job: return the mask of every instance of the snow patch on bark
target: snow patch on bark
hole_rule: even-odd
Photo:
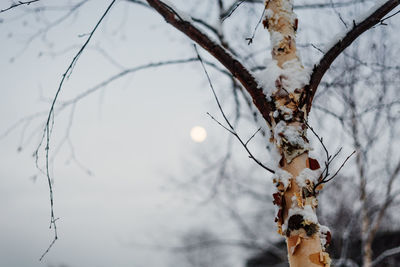
[[[280,182],[284,185],[284,189],[286,192],[286,190],[290,184],[290,180],[292,177],[292,175],[288,172],[282,169],[279,168],[275,170],[275,174],[273,178],[275,180]]]
[[[283,141],[285,141],[289,143],[293,146],[301,147],[303,148],[310,149],[310,147],[308,143],[302,138],[303,134],[303,129],[298,125],[289,125],[284,121],[279,121],[277,125],[275,126],[274,131],[274,137],[277,142],[278,145],[281,146],[283,145]]]
[[[293,93],[297,89],[301,89],[309,83],[310,77],[310,69],[303,67],[298,59],[294,59],[284,63],[281,69],[278,65],[276,60],[272,60],[267,64],[266,69],[256,73],[254,75],[258,83],[262,88],[264,93],[267,97],[267,99],[270,99],[271,95],[281,88],[277,88],[277,84],[289,93]]]
[[[310,182],[314,183],[312,184],[317,184],[318,182],[318,178],[320,177],[321,173],[320,169],[316,170],[312,170],[308,168],[306,168],[301,171],[301,172],[296,178],[296,180],[297,184],[301,187],[307,187],[307,180]]]
[[[302,215],[304,220],[309,222],[312,223],[318,224],[318,220],[315,212],[311,205],[305,205],[302,209],[298,207],[294,207],[290,208],[288,214],[288,218],[292,217],[294,215]]]

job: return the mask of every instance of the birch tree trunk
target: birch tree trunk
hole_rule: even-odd
[[[295,34],[297,29],[298,21],[293,11],[292,2],[288,0],[266,0],[264,26],[269,30],[272,46],[272,58],[280,75],[276,78],[275,87],[271,96],[276,106],[276,110],[271,119],[271,138],[279,152],[281,159],[274,180],[278,190],[274,195],[274,203],[280,207],[276,220],[278,227],[278,232],[286,237],[289,262],[291,267],[320,266],[330,266],[330,258],[324,247],[330,241],[330,234],[327,228],[319,225],[316,214],[317,202],[316,195],[323,186],[315,187],[321,174],[318,161],[308,157],[309,143],[306,135],[307,127],[307,107],[302,103],[306,88],[305,87],[309,79],[309,74],[304,68],[296,52]]]

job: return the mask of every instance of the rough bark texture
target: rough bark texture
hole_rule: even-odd
[[[301,104],[302,97],[305,93],[305,85],[301,88],[289,87],[294,84],[286,81],[293,77],[279,76],[276,81],[276,89],[272,95],[278,111],[271,118],[273,127],[271,129],[274,142],[281,156],[280,165],[280,171],[278,171],[274,181],[278,190],[274,195],[274,203],[279,206],[279,212],[277,216],[278,232],[286,237],[289,262],[291,267],[320,266],[330,266],[330,259],[321,243],[320,235],[321,231],[316,216],[317,201],[316,196],[317,192],[314,187],[319,177],[312,177],[319,167],[317,161],[312,161],[314,171],[310,169],[310,160],[308,156],[309,144],[306,134],[307,107]],[[271,0],[266,2],[266,16],[263,24],[269,31],[273,47],[272,56],[279,68],[283,69],[295,66],[299,74],[307,75],[296,52],[295,34],[297,29],[298,19],[294,16],[291,0]],[[302,176],[298,182],[298,176]]]

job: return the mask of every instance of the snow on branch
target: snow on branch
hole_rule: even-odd
[[[315,65],[312,73],[309,86],[308,99],[308,109],[310,109],[312,101],[317,89],[320,82],[322,78],[333,62],[347,47],[351,45],[353,41],[357,39],[360,35],[374,26],[379,23],[383,21],[384,16],[386,15],[396,7],[400,4],[400,0],[388,0],[372,11],[367,12],[360,21],[353,20],[353,25],[352,29],[345,33],[344,37],[338,40],[325,54],[320,61],[319,64]],[[377,3],[383,3],[381,0]]]
[[[195,42],[206,50],[231,72],[234,77],[237,78],[252,97],[253,101],[267,122],[270,123],[270,111],[274,109],[272,103],[266,101],[266,97],[260,88],[256,80],[248,69],[245,68],[242,63],[237,60],[229,51],[209,38],[206,34],[199,30],[192,22],[193,22],[190,16],[186,15],[182,12],[177,10],[171,5],[159,0],[146,0],[166,21],[179,30]]]

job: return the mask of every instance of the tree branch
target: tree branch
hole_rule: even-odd
[[[375,266],[380,262],[386,258],[394,255],[400,253],[400,246],[390,249],[386,250],[380,255],[372,262],[371,266]]]
[[[36,162],[38,168],[38,159],[39,151],[45,139],[46,144],[45,149],[45,156],[46,166],[45,175],[46,173],[49,188],[50,198],[50,214],[51,212],[50,228],[54,228],[54,237],[48,248],[46,250],[41,256],[39,260],[41,261],[44,257],[49,251],[52,247],[58,238],[57,231],[56,220],[54,211],[53,188],[49,170],[49,154],[50,138],[54,121],[54,111],[57,100],[60,93],[65,80],[71,73],[80,56],[88,44],[96,30],[100,24],[115,2],[117,0],[113,0],[109,5],[106,10],[98,21],[85,42],[73,59],[62,76],[62,77],[48,113],[47,119],[41,140],[35,152]]]
[[[387,2],[378,8],[363,20],[357,24],[353,19],[353,28],[347,32],[345,36],[339,40],[336,44],[331,47],[322,58],[319,63],[320,64],[315,65],[311,76],[308,91],[308,99],[307,103],[308,113],[311,108],[311,104],[320,82],[322,78],[333,62],[347,47],[351,45],[353,41],[357,39],[360,35],[380,22],[383,18],[387,14],[400,4],[400,0],[388,0]]]
[[[18,3],[15,3],[10,6],[10,7],[0,10],[0,13],[2,13],[14,8],[15,8],[22,5],[30,5],[32,3],[40,1],[41,0],[34,0],[30,1],[18,1]]]
[[[319,3],[302,4],[298,5],[294,5],[294,10],[302,10],[315,9],[332,8],[332,6],[336,8],[349,6],[361,3],[370,2],[375,0],[348,0],[350,1],[342,2],[338,2],[328,3],[322,1]],[[222,17],[223,19],[224,20],[232,15],[240,5],[245,3],[248,4],[265,4],[265,0],[238,0],[234,2],[225,10]]]
[[[228,124],[229,128],[225,126],[213,117],[211,114],[207,113],[210,117],[226,130],[235,136],[246,150],[249,156],[249,158],[253,159],[257,164],[266,170],[272,173],[275,173],[275,171],[261,163],[257,158],[255,158],[249,149],[247,145],[248,143],[254,136],[258,131],[245,143],[244,142],[240,137],[226,116],[223,110],[215,91],[213,86],[209,75],[205,67],[202,59],[199,53],[198,52],[196,45],[194,45],[195,50],[202,67],[205,73],[211,89],[218,106],[219,109],[226,123]]]
[[[267,101],[265,95],[253,76],[248,70],[223,47],[210,39],[207,35],[194,26],[189,19],[181,13],[179,13],[170,6],[158,0],[146,0],[166,21],[186,35],[195,42],[206,50],[231,72],[234,77],[238,79],[252,97],[254,103],[266,121],[269,123],[271,122],[270,115],[270,111],[273,110],[273,104]]]

